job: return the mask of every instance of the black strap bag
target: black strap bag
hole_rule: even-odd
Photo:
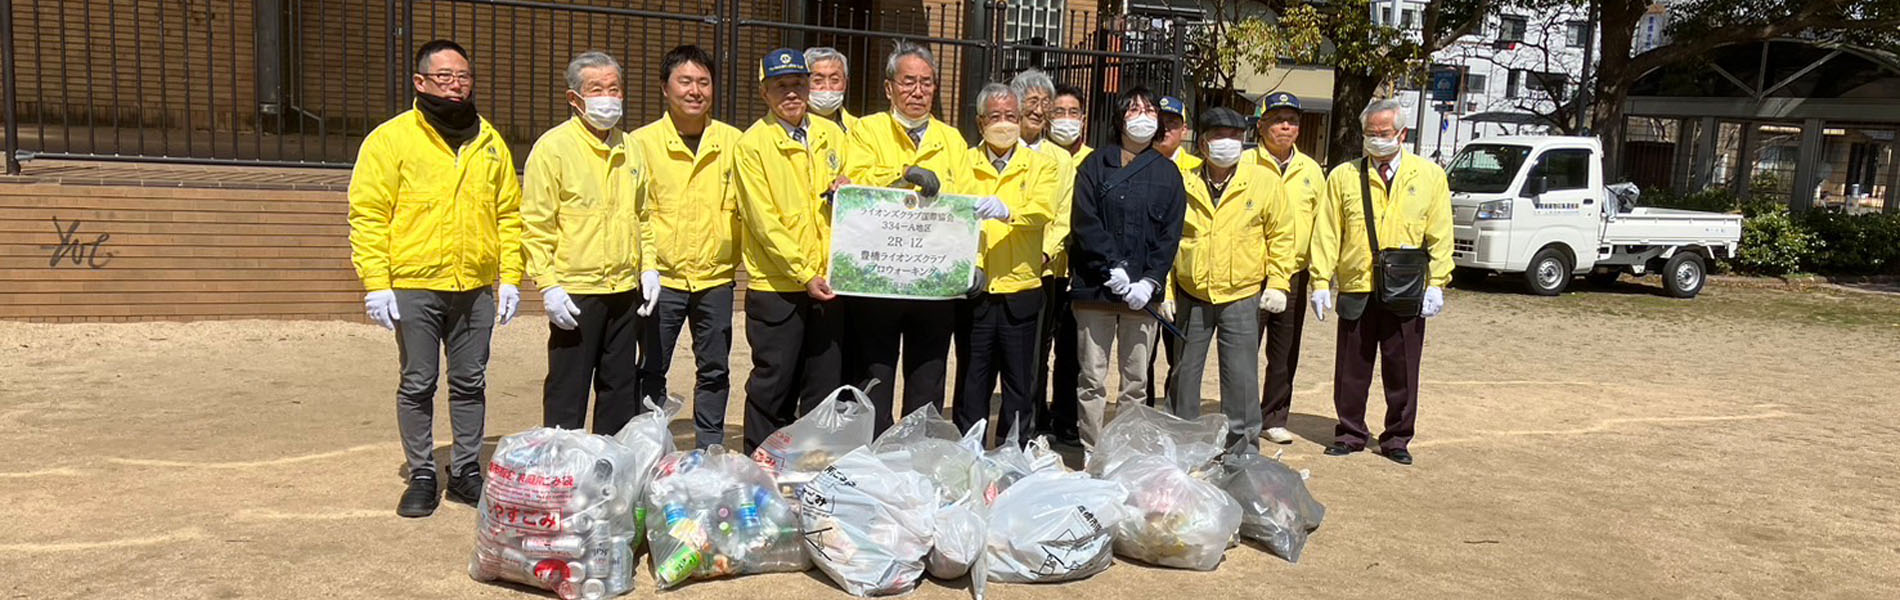
[[[1369,181],[1372,174],[1369,157],[1361,160],[1361,194],[1369,244],[1372,252],[1373,299],[1396,316],[1407,319],[1421,315],[1423,296],[1428,286],[1430,271],[1430,253],[1423,249],[1383,249],[1378,241]]]

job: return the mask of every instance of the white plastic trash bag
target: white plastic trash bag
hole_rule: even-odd
[[[632,451],[609,437],[559,429],[539,428],[502,438],[490,462],[479,508],[476,542],[469,564],[470,576],[479,581],[502,579],[553,591],[565,600],[625,594],[633,588],[634,491],[643,468]]]
[[[703,449],[675,453],[660,461],[648,490],[647,505],[650,522],[647,531],[654,576],[660,589],[673,588],[688,580],[770,572],[794,572],[809,569],[811,564],[801,547],[798,520],[790,505],[776,493],[775,483],[757,464],[744,456],[716,445]]]
[[[926,564],[928,575],[941,579],[952,579],[969,575],[977,557],[982,554],[986,535],[987,524],[978,508],[968,503],[960,503],[940,508],[934,516],[935,534],[935,543],[927,557]]]
[[[752,459],[774,479],[783,498],[796,503],[797,489],[814,478],[834,461],[855,449],[871,443],[875,425],[874,408],[865,392],[853,386],[844,386],[835,390],[805,416],[773,433],[752,454]]]
[[[1273,554],[1293,563],[1298,562],[1309,535],[1319,527],[1324,517],[1325,509],[1310,493],[1305,483],[1305,477],[1277,460],[1251,453],[1237,453],[1226,456],[1212,480],[1237,501],[1241,514],[1240,537],[1260,544]]]
[[[655,467],[660,460],[676,451],[674,439],[668,424],[682,411],[683,401],[676,397],[669,397],[663,406],[656,406],[650,398],[644,400],[647,411],[634,417],[612,437],[628,450],[632,459],[631,467],[633,471],[629,491],[632,497],[635,525],[634,545],[636,549],[645,543],[645,527],[647,516],[645,498]]]
[[[998,496],[990,509],[985,557],[990,580],[1006,582],[1056,582],[1087,578],[1111,566],[1112,531],[1127,515],[1125,504],[1128,492],[1120,483],[1090,478],[1084,473],[1038,472],[1016,481]]]
[[[934,537],[938,493],[934,484],[918,472],[892,466],[864,447],[846,454],[799,490],[799,519],[803,528],[807,551],[813,562],[847,592],[859,596],[881,596],[909,592],[922,578],[925,554],[931,549]]]
[[[1158,456],[1135,456],[1119,463],[1105,478],[1123,484],[1130,492],[1127,502],[1131,515],[1114,529],[1114,553],[1154,565],[1199,570],[1213,570],[1218,566],[1241,524],[1241,507],[1222,488],[1191,475],[1165,458]]]
[[[1227,424],[1226,416],[1219,414],[1208,414],[1194,420],[1185,420],[1140,404],[1122,405],[1117,416],[1105,426],[1086,465],[1087,471],[1098,478],[1111,471],[1121,462],[1137,456],[1159,456],[1191,473],[1202,470],[1222,453]]]

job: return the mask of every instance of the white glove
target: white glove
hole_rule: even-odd
[[[395,330],[395,324],[400,318],[395,295],[393,290],[379,290],[366,293],[364,300],[365,310],[368,317],[374,322],[389,330]]]
[[[1131,310],[1142,310],[1149,302],[1155,291],[1155,284],[1145,279],[1129,285],[1128,292],[1123,298]]]
[[[517,314],[520,301],[520,293],[517,285],[510,284],[500,284],[497,291],[498,309],[498,320],[501,325],[507,325]]]
[[[981,220],[992,220],[1007,221],[1011,215],[1009,208],[996,196],[985,196],[978,201],[974,208],[975,216]]]
[[[1288,299],[1286,292],[1270,288],[1266,288],[1259,297],[1259,305],[1261,309],[1269,313],[1278,314],[1286,310]]]
[[[1163,300],[1157,308],[1157,314],[1164,320],[1171,322],[1175,322],[1175,303],[1171,300]]]
[[[1442,289],[1438,287],[1429,287],[1425,292],[1422,300],[1421,315],[1427,318],[1434,317],[1441,313],[1444,307],[1444,302]]]
[[[1310,295],[1310,304],[1313,311],[1318,320],[1322,322],[1326,320],[1326,313],[1330,310],[1334,308],[1334,302],[1330,290],[1313,290]]]
[[[548,316],[550,323],[559,328],[566,330],[572,330],[578,327],[578,317],[582,312],[560,286],[552,286],[542,290],[544,301],[544,310]]]
[[[1125,270],[1119,267],[1110,270],[1108,279],[1106,285],[1110,291],[1118,296],[1127,296],[1130,286],[1130,280]]]
[[[637,310],[638,316],[650,316],[653,312],[660,295],[660,277],[659,272],[652,270],[642,272],[639,287],[644,302]]]

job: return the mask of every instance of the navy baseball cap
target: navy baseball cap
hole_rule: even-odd
[[[1263,116],[1269,111],[1280,108],[1289,108],[1297,112],[1302,110],[1300,102],[1297,96],[1286,92],[1276,92],[1268,95],[1263,99],[1255,115],[1256,117]]]
[[[767,53],[760,63],[759,77],[760,81],[775,77],[789,75],[810,75],[803,52],[787,48],[780,48]]]
[[[1159,98],[1157,109],[1159,113],[1167,113],[1182,117],[1185,121],[1187,115],[1184,103],[1180,99],[1170,96],[1163,96]]]

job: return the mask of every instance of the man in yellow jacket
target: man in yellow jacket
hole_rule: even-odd
[[[1294,246],[1296,258],[1289,281],[1287,310],[1264,316],[1266,357],[1267,361],[1262,403],[1264,436],[1273,443],[1290,444],[1294,438],[1287,425],[1300,351],[1300,344],[1306,313],[1310,244],[1315,207],[1326,205],[1327,189],[1324,170],[1313,158],[1299,151],[1296,145],[1301,125],[1301,106],[1297,97],[1287,92],[1276,92],[1263,99],[1256,114],[1259,146],[1248,151],[1242,158],[1243,164],[1254,164],[1270,171],[1282,182],[1288,201],[1288,209],[1294,228]]]
[[[1178,341],[1168,398],[1172,414],[1188,420],[1201,416],[1201,382],[1210,346],[1218,340],[1221,411],[1227,416],[1229,434],[1222,447],[1241,441],[1257,451],[1263,416],[1258,401],[1260,312],[1277,313],[1286,310],[1289,273],[1295,261],[1294,225],[1280,181],[1267,169],[1241,162],[1246,123],[1239,114],[1222,106],[1202,114],[1197,142],[1204,160],[1200,169],[1183,169],[1182,177],[1188,198],[1181,242],[1171,275],[1170,301],[1163,303],[1162,316],[1173,321],[1186,337]]]
[[[690,324],[696,371],[692,410],[696,448],[725,443],[725,416],[730,392],[729,369],[736,266],[738,262],[738,193],[733,159],[741,131],[711,117],[715,77],[713,57],[697,46],[685,45],[670,50],[661,60],[662,91],[668,107],[660,119],[637,130],[630,136],[647,167],[647,194],[641,219],[655,240],[656,264],[661,284],[658,303],[641,335],[640,384],[643,396],[659,401],[667,396],[666,376],[680,332]]]
[[[417,94],[415,107],[381,124],[363,140],[348,190],[351,260],[366,291],[365,309],[372,320],[396,332],[402,374],[397,396],[397,418],[407,461],[408,484],[396,511],[403,517],[428,516],[439,504],[433,436],[434,401],[442,354],[446,349],[453,438],[447,497],[474,505],[484,487],[478,455],[483,441],[485,410],[485,374],[494,323],[511,321],[519,304],[518,284],[522,276],[520,190],[508,144],[477,110],[470,97],[475,83],[466,51],[450,40],[435,40],[418,48],[412,82]]]
[[[1020,99],[1012,87],[992,82],[977,94],[983,145],[970,151],[975,193],[985,196],[975,212],[982,220],[980,263],[989,280],[976,295],[958,302],[956,340],[958,362],[953,420],[961,432],[988,418],[991,394],[1001,376],[1002,398],[995,429],[999,437],[1016,430],[1019,444],[1038,435],[1034,397],[1039,317],[1044,302],[1041,277],[1044,260],[1042,237],[1050,215],[1050,203],[1061,184],[1055,162],[1020,141]]]
[[[1042,315],[1042,339],[1038,362],[1037,407],[1043,411],[1038,418],[1039,430],[1049,433],[1057,443],[1079,447],[1077,391],[1079,387],[1076,324],[1067,291],[1070,286],[1068,251],[1076,170],[1093,150],[1084,137],[1087,115],[1081,90],[1067,85],[1056,88],[1048,113],[1045,149],[1060,149],[1068,156],[1069,174],[1052,206],[1054,214],[1045,232],[1044,252],[1049,258],[1043,281],[1048,300]]]
[[[813,407],[841,383],[842,358],[838,340],[841,315],[827,279],[830,227],[829,194],[845,183],[845,134],[835,123],[807,113],[808,74],[802,53],[788,49],[769,51],[760,64],[760,94],[770,112],[741,135],[735,158],[742,230],[741,251],[749,279],[746,297],[746,333],[752,352],[753,369],[745,391],[744,449],[748,454],[769,436]]]
[[[957,130],[931,116],[938,83],[935,57],[924,47],[900,42],[887,59],[884,86],[891,110],[861,118],[851,132],[849,179],[863,185],[887,187],[913,186],[927,198],[941,193],[964,193],[970,186],[969,148]],[[945,301],[866,298],[851,298],[850,307],[854,328],[848,339],[848,378],[864,386],[872,380],[882,382],[868,391],[876,410],[876,431],[882,433],[893,421],[893,414],[906,414],[927,404],[942,407],[948,355],[955,323],[953,307]],[[901,412],[892,410],[900,349],[903,363],[904,404]]]
[[[1407,447],[1414,435],[1420,363],[1426,319],[1438,315],[1444,306],[1442,287],[1449,281],[1451,270],[1452,222],[1448,184],[1442,169],[1422,157],[1401,151],[1405,132],[1398,119],[1404,110],[1395,99],[1373,101],[1361,114],[1367,159],[1335,166],[1328,179],[1330,200],[1316,214],[1311,254],[1312,308],[1321,320],[1335,306],[1334,291],[1340,317],[1334,391],[1335,406],[1339,419],[1333,444],[1324,452],[1330,456],[1344,456],[1364,449],[1371,435],[1363,419],[1375,355],[1382,361],[1387,409],[1379,444],[1386,458],[1407,466],[1413,462]],[[1418,317],[1400,316],[1370,297],[1375,288],[1362,182],[1368,186],[1380,249],[1423,248],[1430,254],[1430,274]]]
[[[641,407],[637,371],[626,367],[636,357],[639,316],[651,311],[658,296],[658,273],[652,269],[652,234],[640,226],[640,211],[646,175],[642,157],[629,146],[618,128],[623,98],[619,64],[603,52],[585,52],[571,60],[566,70],[568,103],[575,116],[544,133],[534,144],[524,168],[522,208],[528,271],[541,291],[549,323],[547,371],[543,392],[544,426],[578,430],[587,425],[590,390],[597,394],[592,411],[592,432],[606,435],[616,433]]]
[[[852,115],[844,106],[849,88],[850,76],[848,61],[842,53],[831,47],[815,47],[804,50],[804,56],[811,72],[811,111],[836,123],[848,134],[857,125],[858,117]]]

